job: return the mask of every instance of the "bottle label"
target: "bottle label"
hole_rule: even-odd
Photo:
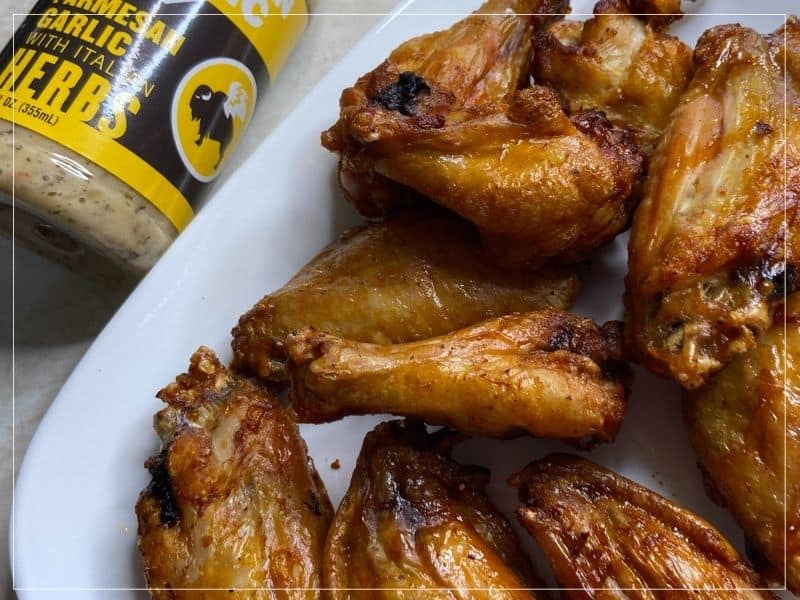
[[[40,0],[0,56],[0,117],[48,137],[99,165],[150,200],[180,231],[187,225],[205,185],[217,177],[251,118],[258,96],[283,64],[307,22],[305,0]]]

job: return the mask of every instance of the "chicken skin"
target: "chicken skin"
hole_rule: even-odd
[[[311,462],[290,409],[281,406],[273,393],[261,384],[229,373],[210,350],[202,347],[192,356],[189,370],[157,394],[168,405],[155,416],[155,427],[162,441],[162,452],[146,461],[153,480],[140,496],[136,506],[140,549],[143,559],[147,584],[154,599],[198,598],[196,589],[203,589],[202,598],[232,598],[232,590],[246,590],[235,596],[256,599],[318,598],[324,544],[333,511],[324,487]]]
[[[786,557],[786,582],[792,591],[800,594],[800,293],[789,297],[785,332],[783,311],[777,314],[770,329],[749,352],[740,355],[701,389],[685,394],[685,411],[691,440],[714,496],[730,509],[763,559],[772,566],[773,574],[766,573],[780,585],[784,583],[784,557]]]
[[[480,240],[472,225],[442,213],[425,212],[405,215],[384,223],[367,225],[350,230],[326,248],[281,289],[268,295],[242,317],[233,332],[234,367],[273,380],[285,380],[285,340],[290,333],[310,327],[356,341],[387,344],[408,342],[443,334],[492,317],[547,307],[566,309],[572,306],[579,286],[577,276],[571,271],[550,269],[531,272],[501,272],[480,246]]]
[[[322,135],[322,145],[340,155],[339,176],[347,197],[367,216],[378,216],[418,196],[430,199],[475,223],[498,261],[505,266],[533,265],[553,256],[575,262],[607,242],[628,225],[632,203],[631,196],[642,171],[642,159],[629,131],[614,126],[600,111],[567,114],[557,93],[548,87],[528,85],[533,33],[556,17],[540,15],[563,12],[567,3],[562,0],[490,0],[478,11],[444,31],[415,38],[396,48],[388,59],[341,94],[339,121]]]
[[[324,581],[330,600],[346,600],[352,598],[417,598],[451,600],[471,598],[528,599],[537,597],[523,588],[537,587],[536,578],[510,525],[489,502],[484,490],[490,474],[485,469],[460,465],[449,457],[449,448],[454,442],[451,431],[428,435],[423,424],[398,421],[382,423],[366,436],[348,491],[337,512],[326,543],[324,563]]]
[[[603,0],[594,7],[596,16],[582,23],[570,20],[556,22],[535,36],[533,74],[536,82],[556,88],[567,101],[571,114],[594,109],[603,111],[612,123],[630,129],[644,157],[650,156],[675,107],[690,81],[693,68],[691,48],[678,39],[664,32],[666,25],[676,18],[673,14],[656,16],[663,12],[680,13],[680,2],[659,3],[623,0]],[[650,16],[633,16],[630,12],[648,12]]]
[[[696,74],[673,117],[651,164],[643,200],[636,213],[630,239],[626,302],[626,332],[638,360],[655,372],[673,378],[686,388],[695,388],[739,354],[754,348],[760,335],[771,325],[773,304],[796,287],[797,239],[786,240],[787,227],[797,227],[800,184],[800,22],[793,16],[785,29],[767,37],[739,25],[716,26],[703,34],[695,51]],[[788,95],[784,94],[785,77]]]
[[[554,571],[556,580],[564,590],[563,597],[577,599],[610,598],[628,598],[637,600],[688,598],[714,600],[724,597],[731,600],[771,598],[768,592],[752,590],[760,586],[758,577],[729,543],[708,523],[649,490],[600,466],[574,456],[555,454],[529,465],[510,480],[517,487],[521,504],[518,510],[518,518],[539,543]]]
[[[494,319],[446,335],[413,343],[383,346],[345,340],[313,330],[304,330],[288,339],[292,385],[290,396],[300,419],[307,422],[329,422],[351,414],[390,413],[452,426],[466,433],[495,437],[509,437],[527,432],[535,436],[581,441],[614,439],[625,409],[629,372],[622,358],[620,323],[610,322],[601,328],[589,320],[552,309]]]

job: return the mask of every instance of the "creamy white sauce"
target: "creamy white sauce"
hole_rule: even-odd
[[[78,260],[77,255],[71,261],[69,252],[60,250],[40,233],[55,230],[54,236],[66,234],[126,270],[135,274],[147,272],[178,234],[175,228],[150,202],[129,186],[89,160],[38,134],[19,126],[15,128],[13,139],[11,123],[0,120],[0,190],[10,197],[14,185],[18,236],[40,251],[75,268],[84,268],[92,262]],[[20,229],[31,226],[34,233]],[[30,213],[19,218],[23,210]]]

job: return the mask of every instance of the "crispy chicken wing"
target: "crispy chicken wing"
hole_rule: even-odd
[[[786,327],[784,332],[784,313],[778,313],[770,329],[748,353],[740,355],[699,390],[686,394],[685,409],[691,440],[715,498],[729,507],[759,552],[773,567],[777,573],[783,573],[786,556],[788,586],[796,593],[800,592],[800,295],[794,293],[789,299]],[[773,578],[782,585],[785,578],[781,575]]]
[[[631,13],[644,16],[646,20],[654,29],[661,30],[682,17],[683,13],[681,5],[682,0],[628,0]],[[608,10],[597,12],[613,12]],[[697,0],[690,0],[694,2]]]
[[[521,503],[517,516],[544,550],[560,586],[573,589],[563,592],[567,598],[583,599],[602,598],[657,599],[663,598],[735,599],[772,597],[768,593],[746,590],[759,587],[759,579],[732,546],[707,522],[636,483],[583,459],[567,455],[553,455],[531,464],[510,480],[518,490]]]
[[[554,255],[574,262],[608,241],[629,224],[632,192],[642,171],[642,159],[628,131],[615,127],[597,110],[567,115],[556,92],[546,87],[528,85],[533,32],[551,19],[531,13],[556,13],[565,9],[564,0],[490,0],[475,14],[455,24],[449,30],[415,38],[398,47],[388,59],[341,94],[339,121],[321,136],[325,147],[340,154],[340,181],[349,199],[366,215],[378,216],[414,193],[432,199],[476,224],[498,259],[507,265],[534,264]]]
[[[795,286],[797,267],[797,239],[786,242],[786,226],[797,227],[800,192],[800,73],[797,66],[800,55],[800,21],[791,17],[787,29],[766,37],[736,24],[714,27],[702,35],[695,52],[696,74],[677,110],[652,162],[642,203],[636,213],[629,246],[629,274],[627,280],[627,332],[638,359],[657,373],[671,376],[687,388],[695,388],[736,355],[751,349],[770,324],[772,304],[783,296],[785,278],[790,292]],[[788,65],[788,98],[784,94],[784,60]],[[788,56],[784,56],[784,42],[788,40]]]
[[[328,422],[349,414],[388,413],[420,418],[432,423],[450,425],[470,434],[505,437],[527,432],[536,436],[575,440],[609,440],[614,438],[624,413],[629,372],[622,359],[620,324],[612,321],[601,328],[589,320],[551,309],[490,320],[440,337],[412,343],[386,346],[349,341],[308,329],[288,338],[292,380],[291,397],[301,421]]]
[[[491,317],[550,306],[565,309],[573,304],[578,288],[578,279],[573,272],[552,269],[535,272],[501,272],[481,249],[477,234],[470,224],[443,214],[417,213],[403,216],[384,223],[368,225],[350,230],[326,248],[281,289],[268,295],[243,317],[233,332],[234,366],[269,379],[285,379],[285,338],[292,333],[308,326],[356,341],[379,343],[403,343],[446,333]]]
[[[613,124],[631,129],[643,155],[650,156],[672,112],[690,81],[693,69],[691,48],[676,38],[664,32],[664,27],[676,16],[632,16],[631,12],[662,13],[680,13],[680,1],[663,2],[620,0],[603,0],[594,7],[595,16],[583,23],[569,20],[556,22],[535,36],[533,74],[536,82],[556,88],[567,101],[571,113],[595,109],[603,111]]]
[[[329,598],[339,600],[354,598],[417,598],[451,600],[473,598],[511,599],[534,598],[534,593],[519,589],[537,586],[536,579],[510,525],[489,502],[485,490],[489,475],[485,469],[460,465],[450,458],[448,451],[454,440],[451,432],[427,435],[424,425],[398,421],[382,423],[366,437],[348,491],[337,512],[327,540],[324,563],[324,586],[338,589],[329,593]],[[384,588],[379,590],[355,592],[341,588]],[[492,588],[482,592],[463,588]],[[389,590],[385,588],[405,588],[413,591]]]
[[[273,393],[262,384],[232,375],[220,363],[209,348],[200,348],[192,357],[188,373],[181,375],[157,395],[169,405],[156,415],[155,427],[162,441],[162,452],[146,461],[153,479],[137,501],[139,547],[144,561],[145,577],[153,598],[197,598],[188,588],[207,588],[202,598],[232,598],[231,589],[251,589],[239,597],[258,599],[319,597],[318,591],[279,591],[283,588],[320,588],[323,546],[333,512],[324,487],[313,466],[290,409],[281,406]]]

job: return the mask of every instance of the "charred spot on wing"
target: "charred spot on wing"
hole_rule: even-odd
[[[151,457],[146,461],[145,466],[150,473],[152,478],[150,484],[148,485],[147,492],[159,505],[159,517],[162,524],[167,527],[172,527],[176,525],[180,518],[180,512],[173,492],[170,478],[166,463],[167,450],[166,449],[157,455]]]
[[[551,334],[546,344],[545,348],[547,351],[566,350],[572,351],[571,345],[574,333],[574,329],[569,324],[561,324]]]
[[[572,115],[572,119],[573,125],[583,133],[591,136],[595,138],[602,138],[607,130],[612,129],[613,125],[608,119],[605,111],[595,110],[588,110]]]
[[[415,120],[415,126],[419,129],[438,129],[443,127],[446,122],[444,115],[436,113],[430,114],[422,114],[417,116]]]
[[[753,129],[757,135],[767,135],[773,133],[773,128],[767,123],[761,121],[757,121]]]
[[[406,116],[413,116],[416,111],[416,107],[418,99],[418,95],[430,92],[430,88],[423,78],[412,72],[404,72],[399,75],[397,82],[391,84],[384,89],[369,101],[373,104],[377,104],[389,110],[396,110]]]
[[[773,292],[773,297],[783,297],[788,294],[793,293],[797,288],[797,270],[794,265],[787,264],[786,269],[778,273],[771,277],[771,281],[774,287]]]
[[[594,140],[601,149],[609,150],[629,161],[633,170],[641,174],[643,170],[644,159],[631,131],[627,128],[617,127],[610,121],[604,111],[594,109],[574,114],[570,118],[571,122],[580,132]]]
[[[304,505],[308,507],[316,516],[322,516],[322,512],[320,502],[318,497],[314,492],[309,492],[310,502],[304,500]]]
[[[593,109],[573,114],[571,117],[572,124],[582,133],[590,137],[602,146],[609,147],[621,146],[633,150],[637,150],[631,131],[626,128],[616,127],[608,118],[605,112],[597,109]]]
[[[768,273],[764,273],[763,265],[754,265],[750,264],[737,267],[731,273],[730,279],[735,283],[743,284],[749,287],[755,287],[756,283],[766,275],[766,278],[770,278]]]
[[[761,284],[766,283],[771,284],[770,298],[781,298],[797,289],[797,270],[794,265],[770,259],[762,261],[758,264],[739,267],[733,271],[732,276],[733,281],[755,289]]]

